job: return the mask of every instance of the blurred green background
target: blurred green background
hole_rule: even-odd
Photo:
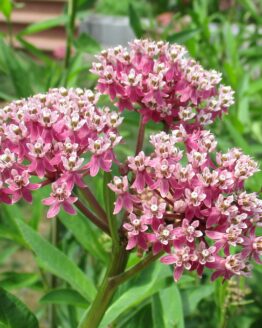
[[[78,32],[79,23],[91,15],[98,14],[108,16],[126,16],[136,37],[145,37],[184,44],[191,55],[206,68],[213,68],[223,73],[223,83],[233,86],[236,102],[227,115],[212,128],[219,141],[219,149],[224,151],[232,147],[239,147],[252,156],[261,164],[262,160],[262,9],[262,1],[240,0],[199,0],[195,1],[185,0],[120,0],[76,1],[76,11],[66,4],[60,16],[27,26],[17,34],[13,33],[12,18],[14,10],[18,11],[22,4],[7,0],[0,0],[0,10],[8,28],[0,34],[0,107],[9,101],[46,91],[50,88],[60,86],[93,88],[96,81],[89,71],[94,55],[103,47],[92,35]],[[63,253],[75,263],[96,285],[101,279],[110,249],[110,241],[79,215],[76,222],[63,213],[57,222],[45,220],[41,200],[48,190],[35,192],[35,201],[31,207],[22,203],[11,207],[0,204],[0,285],[20,298],[40,319],[41,327],[75,327],[88,301],[81,292],[81,286],[59,271],[60,264],[64,271],[77,269],[67,265]],[[171,271],[156,264],[127,284],[122,286],[115,297],[103,327],[113,322],[110,327],[152,327],[156,328],[187,327],[234,327],[238,328],[261,327],[262,317],[262,269],[256,265],[251,279],[236,279],[224,284],[220,281],[210,284],[208,274],[201,281],[193,274],[186,275],[177,286],[172,282]],[[68,51],[58,58],[27,41],[27,36],[52,29],[58,26],[65,26]],[[132,154],[138,119],[135,113],[125,113],[125,123],[122,133],[131,143],[119,148],[120,156]],[[246,186],[248,190],[261,193],[262,173],[260,172],[249,180]],[[51,259],[54,245],[46,249],[44,236],[60,249],[55,261]],[[102,179],[98,176],[92,183],[101,202]],[[24,219],[32,229],[28,235],[17,222]],[[147,130],[147,134],[160,127],[151,123]],[[129,265],[137,262],[137,256],[132,254]],[[42,238],[34,234],[34,230],[40,232]],[[51,233],[59,227],[59,234]],[[36,254],[33,259],[31,249]],[[106,96],[103,103],[108,104]]]

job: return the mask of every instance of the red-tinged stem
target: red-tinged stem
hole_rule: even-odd
[[[145,129],[145,123],[144,125],[142,114],[140,117],[139,129],[137,139],[136,149],[135,154],[136,155],[142,150],[144,141]]]
[[[103,208],[102,208],[94,195],[91,191],[87,185],[85,188],[81,189],[82,192],[89,203],[90,205],[96,213],[104,222],[108,222],[108,221],[106,213]]]
[[[88,218],[98,227],[107,234],[110,235],[110,232],[108,226],[102,221],[98,218],[86,207],[85,206],[80,200],[78,200],[73,204]]]

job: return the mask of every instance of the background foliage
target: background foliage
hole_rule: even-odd
[[[41,200],[49,189],[36,192],[33,207],[22,203],[11,207],[0,204],[0,327],[22,328],[22,322],[28,328],[42,327],[76,327],[85,309],[94,297],[97,285],[101,282],[110,250],[110,240],[80,214],[74,218],[62,213],[57,221],[47,222],[44,218]],[[224,83],[232,86],[236,93],[236,102],[226,117],[213,128],[219,142],[219,149],[225,150],[236,145],[262,163],[262,80],[261,76],[262,34],[262,5],[260,1],[243,0],[235,1],[176,0],[144,1],[124,1],[104,0],[92,1],[78,0],[77,19],[81,19],[92,11],[115,15],[129,15],[130,23],[137,37],[147,37],[181,43],[187,47],[191,55],[199,60],[203,66],[223,72]],[[220,280],[211,285],[207,274],[201,281],[193,274],[185,275],[176,286],[173,282],[170,269],[162,265],[154,264],[138,276],[120,287],[101,324],[101,328],[109,326],[120,328],[147,327],[161,328],[206,327],[259,327],[262,319],[262,289],[261,285],[262,269],[256,266],[252,278],[235,280],[222,284]],[[100,45],[88,35],[82,35],[70,40],[72,33],[72,23],[65,7],[65,14],[55,19],[30,25],[16,37],[26,50],[20,51],[13,49],[9,34],[0,36],[0,99],[3,103],[60,86],[93,88],[96,80],[89,72],[91,56],[100,50]],[[74,49],[67,62],[55,60],[24,40],[25,36],[62,24],[67,25],[70,46]],[[135,113],[126,113],[123,134],[130,143],[119,147],[120,156],[132,155],[138,119]],[[11,27],[13,2],[9,0],[0,0],[0,9]],[[102,175],[89,182],[101,203],[103,200],[103,186]],[[262,175],[259,171],[248,183],[248,190],[261,192]],[[130,257],[129,266],[137,262],[138,258],[135,253]],[[147,134],[160,127],[150,123]],[[104,105],[109,101],[104,97]]]

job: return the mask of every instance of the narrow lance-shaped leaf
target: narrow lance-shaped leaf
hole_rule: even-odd
[[[129,7],[129,21],[130,25],[134,32],[137,38],[141,38],[142,37],[144,33],[141,22],[140,18],[137,12],[132,4],[130,2]]]
[[[112,181],[112,177],[111,173],[105,172],[104,173],[104,184],[103,188],[104,200],[106,211],[106,212],[110,227],[110,232],[111,230],[113,240],[117,243],[118,239],[119,239],[118,234],[118,229],[117,218],[113,215],[114,207],[115,195],[112,190],[108,187],[108,183]]]
[[[29,96],[33,94],[33,91],[30,82],[28,78],[28,73],[26,72],[21,64],[17,58],[16,54],[13,52],[11,48],[6,45],[4,41],[0,39],[0,51],[2,54],[5,62],[6,68],[10,77],[15,90],[16,90],[16,95],[20,98]]]
[[[41,261],[45,268],[47,270],[66,281],[81,294],[90,301],[93,300],[96,293],[96,289],[91,279],[80,270],[73,261],[69,259],[66,255],[52,245],[26,224],[21,221],[17,221],[22,234],[29,245],[34,252]]]
[[[103,319],[100,325],[100,328],[105,328],[123,313],[127,311],[136,306],[145,300],[153,295],[160,290],[168,286],[169,282],[168,277],[170,278],[170,274],[168,268],[163,266],[159,263],[155,263],[142,272],[133,282],[131,287],[117,299],[112,304],[107,310]],[[174,283],[171,278],[170,282]]]
[[[164,314],[163,309],[160,298],[159,293],[156,293],[152,298],[152,308],[153,328],[158,328],[160,327],[164,328],[168,326],[165,325],[164,318]]]
[[[65,213],[60,213],[59,218],[65,227],[70,231],[71,231],[77,240],[84,248],[87,251],[92,255],[105,263],[107,263],[108,256],[103,247],[99,239],[101,234],[85,216],[79,212],[77,216],[71,216],[64,212]]]
[[[51,291],[46,294],[40,299],[40,303],[47,304],[64,304],[82,307],[86,308],[88,304],[88,301],[80,294],[76,291],[72,289],[66,288],[68,289],[56,289]]]

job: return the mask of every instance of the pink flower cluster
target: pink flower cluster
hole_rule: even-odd
[[[128,219],[123,225],[128,239],[127,250],[137,247],[141,251],[146,251],[152,248],[154,254],[164,251],[168,254],[162,258],[161,262],[174,265],[174,278],[177,282],[184,270],[196,270],[201,277],[204,267],[214,269],[212,279],[222,276],[227,279],[234,275],[247,275],[250,270],[249,259],[253,257],[257,262],[262,263],[259,258],[262,253],[262,237],[256,237],[255,232],[256,226],[261,225],[262,203],[255,193],[247,193],[244,188],[244,181],[258,171],[257,165],[252,158],[244,154],[238,149],[234,148],[225,153],[216,152],[217,143],[213,134],[205,130],[196,130],[189,135],[181,125],[169,134],[162,132],[151,136],[150,141],[153,146],[153,152],[146,156],[142,150],[137,156],[128,158],[128,167],[130,172],[127,176],[116,177],[109,186],[117,195],[115,207],[115,214],[123,208],[128,212]]]
[[[112,162],[116,161],[113,149],[122,140],[117,131],[118,126],[122,123],[122,119],[117,112],[111,111],[107,108],[101,109],[95,106],[100,96],[89,90],[59,88],[61,89],[52,89],[46,94],[39,94],[27,99],[15,101],[0,110],[0,201],[10,204],[16,202],[22,198],[29,202],[33,200],[30,192],[52,182],[52,192],[49,198],[42,200],[44,204],[50,206],[48,213],[49,218],[57,215],[62,205],[69,214],[75,214],[72,204],[78,199],[72,195],[73,186],[86,187],[83,179],[84,175],[96,176],[99,170],[110,171]],[[37,183],[29,182],[33,176],[37,177]]]
[[[182,123],[186,127],[196,128],[212,123],[216,117],[227,111],[229,107],[233,102],[233,91],[229,86],[219,85],[222,75],[214,70],[206,70],[198,63],[188,56],[186,49],[182,46],[175,44],[170,45],[162,41],[136,40],[130,44],[130,51],[120,46],[112,49],[104,50],[97,57],[99,61],[93,64],[92,72],[99,76],[97,88],[100,92],[110,95],[112,100],[117,99],[118,109],[139,110],[145,122],[151,119],[157,122],[164,121],[170,126]]]
[[[114,161],[118,166],[122,176],[115,176],[108,186],[117,194],[114,215],[125,209],[123,227],[127,240],[127,250],[137,248],[140,253],[152,249],[154,254],[168,253],[160,261],[174,265],[174,278],[177,282],[184,270],[195,270],[201,276],[205,267],[213,269],[212,279],[222,276],[227,279],[234,275],[249,275],[251,258],[261,264],[262,237],[257,236],[256,227],[261,226],[262,202],[255,193],[248,193],[244,186],[244,181],[258,171],[257,163],[249,156],[243,154],[241,150],[234,148],[225,153],[216,152],[217,142],[213,134],[203,127],[225,112],[233,102],[233,92],[229,86],[219,85],[222,75],[214,70],[208,71],[188,56],[185,48],[160,41],[136,40],[130,45],[130,51],[121,47],[102,51],[92,69],[99,77],[97,88],[102,93],[109,94],[112,100],[116,99],[119,110],[127,109],[141,112],[145,124],[149,120],[164,122],[169,133],[161,132],[150,137],[152,151],[149,155],[141,151],[134,157],[128,157],[126,165],[117,161],[114,150],[122,139],[117,130],[122,121],[119,112],[97,106],[99,95],[89,90],[75,89],[52,89],[47,93],[13,102],[0,110],[0,201],[11,205],[22,199],[32,202],[32,191],[51,183],[51,195],[42,202],[49,207],[47,218],[55,217],[62,208],[70,214],[75,214],[74,203],[80,205],[73,193],[73,187],[85,188],[84,175],[96,176],[100,170],[109,172]],[[138,133],[138,150],[142,144],[143,133]],[[103,208],[97,203],[98,211],[103,214]]]

